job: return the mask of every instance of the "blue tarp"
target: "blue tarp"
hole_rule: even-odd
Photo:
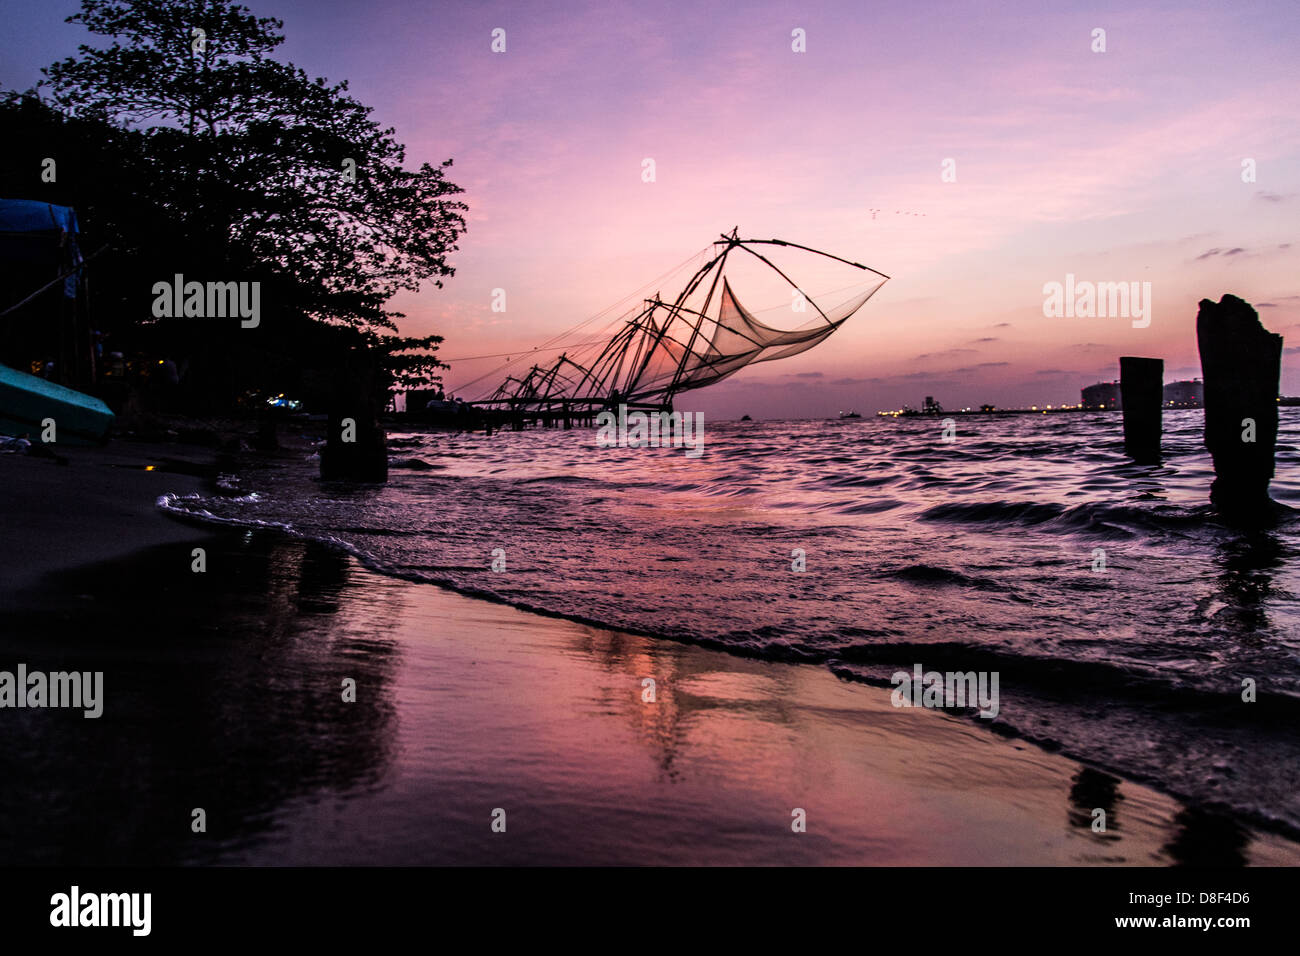
[[[0,261],[17,263],[48,262],[53,255],[63,268],[81,264],[82,259],[74,234],[80,231],[73,208],[31,200],[14,200],[0,199]],[[63,291],[66,298],[76,298],[78,273],[74,272],[66,276]]]
[[[14,200],[0,199],[0,233],[55,233],[64,232],[75,233],[79,231],[75,213],[72,208],[31,200]]]

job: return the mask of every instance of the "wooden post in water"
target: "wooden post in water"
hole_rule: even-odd
[[[1197,335],[1204,385],[1205,444],[1214,461],[1216,478],[1211,487],[1210,499],[1220,513],[1234,518],[1255,519],[1267,517],[1273,508],[1267,489],[1274,472],[1282,336],[1265,330],[1254,307],[1234,295],[1225,294],[1218,304],[1209,299],[1201,300],[1197,321]]]
[[[1163,359],[1130,357],[1120,357],[1121,383],[1121,397],[1125,450],[1136,462],[1152,463],[1160,460],[1161,450],[1163,383]]]
[[[327,442],[320,454],[320,474],[322,479],[365,482],[383,482],[387,480],[388,467],[385,431],[379,420],[384,404],[376,384],[378,371],[375,357],[352,352],[343,367],[335,371],[330,403],[327,409]]]

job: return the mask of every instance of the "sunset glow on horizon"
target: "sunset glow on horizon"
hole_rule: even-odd
[[[1012,1],[980,14],[957,2],[874,9],[851,3],[730,5],[674,2],[640,6],[479,4],[445,12],[397,5],[267,0],[255,12],[285,20],[283,56],[311,74],[341,80],[407,145],[407,165],[455,159],[450,178],[466,188],[469,227],[445,287],[398,297],[407,334],[442,334],[447,359],[524,352],[622,298],[736,226],[744,237],[789,239],[867,264],[893,278],[831,341],[789,361],[753,368],[688,400],[711,417],[811,417],[916,405],[929,393],[949,407],[1077,403],[1080,386],[1117,377],[1119,355],[1160,356],[1167,380],[1200,376],[1194,332],[1197,301],[1233,292],[1256,306],[1266,327],[1293,340],[1300,325],[1300,133],[1295,126],[1300,12],[1293,3],[1100,3],[1083,10]],[[24,0],[9,5],[23,32],[0,67],[0,84],[22,90],[39,81],[39,69],[88,38],[63,20],[77,5]],[[1068,275],[1095,282],[1151,283],[1152,322],[1139,329],[1126,318],[1045,318],[1043,286]],[[497,365],[496,358],[455,362],[444,380],[451,392]],[[1300,373],[1284,358],[1282,392],[1300,394]],[[492,312],[492,290],[508,290],[508,312]],[[506,53],[490,50],[495,28],[506,30]],[[795,29],[806,34],[806,53],[791,49]],[[641,181],[646,158],[655,160],[655,182]],[[1093,52],[1097,28],[1105,30],[1105,52]],[[1254,182],[1243,179],[1244,161],[1253,160]],[[940,178],[948,158],[956,181]]]

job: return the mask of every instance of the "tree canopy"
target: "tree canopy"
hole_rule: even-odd
[[[405,148],[371,116],[373,110],[349,96],[347,82],[331,83],[271,57],[283,41],[281,20],[255,17],[247,7],[227,0],[83,0],[80,12],[68,18],[106,42],[80,45],[77,55],[46,67],[41,85],[65,127],[115,143],[116,168],[102,174],[122,195],[101,205],[113,206],[112,239],[146,258],[157,279],[169,279],[174,270],[199,279],[265,278],[274,291],[272,320],[282,326],[264,331],[261,342],[271,344],[304,319],[339,330],[329,341],[374,355],[388,374],[383,384],[412,385],[436,380],[438,337],[406,338],[395,333],[402,314],[388,308],[394,294],[454,275],[449,258],[465,228],[462,189],[446,177],[452,160],[407,169]],[[128,199],[153,237],[139,234],[122,208]],[[147,286],[127,306],[144,320],[149,302]]]

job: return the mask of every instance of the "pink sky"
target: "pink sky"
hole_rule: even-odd
[[[1232,292],[1259,306],[1264,324],[1300,347],[1300,6],[1292,0],[1250,3],[957,3],[795,3],[515,4],[366,3],[251,0],[253,11],[285,20],[284,56],[314,74],[344,80],[407,145],[411,162],[455,159],[452,178],[466,188],[470,224],[446,287],[400,298],[407,333],[439,332],[446,358],[525,350],[622,298],[734,226],[753,238],[786,238],[861,261],[894,277],[829,343],[788,361],[760,366],[678,402],[712,417],[822,416],[850,407],[869,412],[934,395],[947,406],[1074,402],[1082,385],[1114,377],[1122,353],[1163,357],[1168,379],[1199,375],[1193,327],[1198,299]],[[1082,280],[1151,282],[1154,320],[1143,330],[1124,318],[1044,318],[1042,286],[1068,273]],[[85,35],[60,21],[76,4],[22,1],[30,42],[0,72],[4,86],[28,87],[37,67],[69,52]],[[445,379],[453,388],[496,362],[457,362]],[[1300,394],[1300,375],[1284,359],[1283,392]],[[507,53],[489,50],[495,27],[507,30]],[[507,290],[507,313],[490,311],[494,288]],[[807,53],[791,52],[791,30],[806,30]],[[957,182],[941,182],[943,159],[955,159]],[[1091,52],[1095,27],[1106,29],[1106,53]],[[641,163],[653,157],[658,181],[642,183]],[[1241,181],[1244,158],[1256,160],[1257,182]]]

